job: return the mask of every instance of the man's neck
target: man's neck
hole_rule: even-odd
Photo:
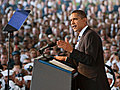
[[[87,25],[88,24],[85,24],[82,29],[78,31],[78,35]]]
[[[81,31],[80,30],[79,36],[82,36],[88,26],[87,24]]]

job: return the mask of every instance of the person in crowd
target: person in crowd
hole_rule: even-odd
[[[118,76],[117,78],[116,76],[116,81],[118,89],[120,89],[120,76]]]
[[[22,66],[22,64],[20,60],[20,52],[18,51],[13,51],[12,53],[13,59],[14,63],[13,61],[13,66],[16,65],[20,65],[21,68]]]
[[[106,73],[109,84],[110,85],[111,85],[113,80],[113,76],[108,72]]]
[[[112,90],[119,90],[120,88],[120,76],[117,76],[116,79],[114,86],[110,89]]]
[[[104,49],[104,62],[106,63],[109,59],[111,55],[111,54],[109,49]]]
[[[37,50],[35,48],[31,48],[29,52],[30,52],[30,58],[33,59],[37,57]]]
[[[15,72],[13,70],[9,70],[9,84],[10,82],[9,87],[11,90],[14,89],[15,83],[14,84]],[[1,72],[3,75],[5,82],[5,89],[3,90],[7,90],[8,86],[7,81],[8,83],[8,70],[3,71]]]
[[[25,82],[23,77],[18,75],[18,76],[15,77],[15,81],[14,79],[16,86],[15,84],[14,89],[19,90],[25,90]]]
[[[6,65],[7,67],[8,63],[8,55],[5,53],[1,54],[1,56],[0,61],[1,65]]]
[[[25,65],[31,62],[31,59],[29,58],[25,58],[23,62],[23,66],[22,64],[23,68],[22,66],[23,69]]]
[[[111,51],[111,53],[116,53],[117,51],[117,45],[116,44],[112,44],[110,49]]]

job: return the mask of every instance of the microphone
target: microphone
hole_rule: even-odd
[[[48,44],[40,49],[39,51],[42,55],[43,52],[46,48],[56,46],[56,43],[55,43],[51,42],[53,43]]]

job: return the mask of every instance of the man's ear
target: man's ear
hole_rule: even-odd
[[[83,18],[83,21],[86,22],[87,22],[87,18]]]

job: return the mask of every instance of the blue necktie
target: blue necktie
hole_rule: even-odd
[[[81,36],[78,36],[78,38],[77,42],[79,42]]]

